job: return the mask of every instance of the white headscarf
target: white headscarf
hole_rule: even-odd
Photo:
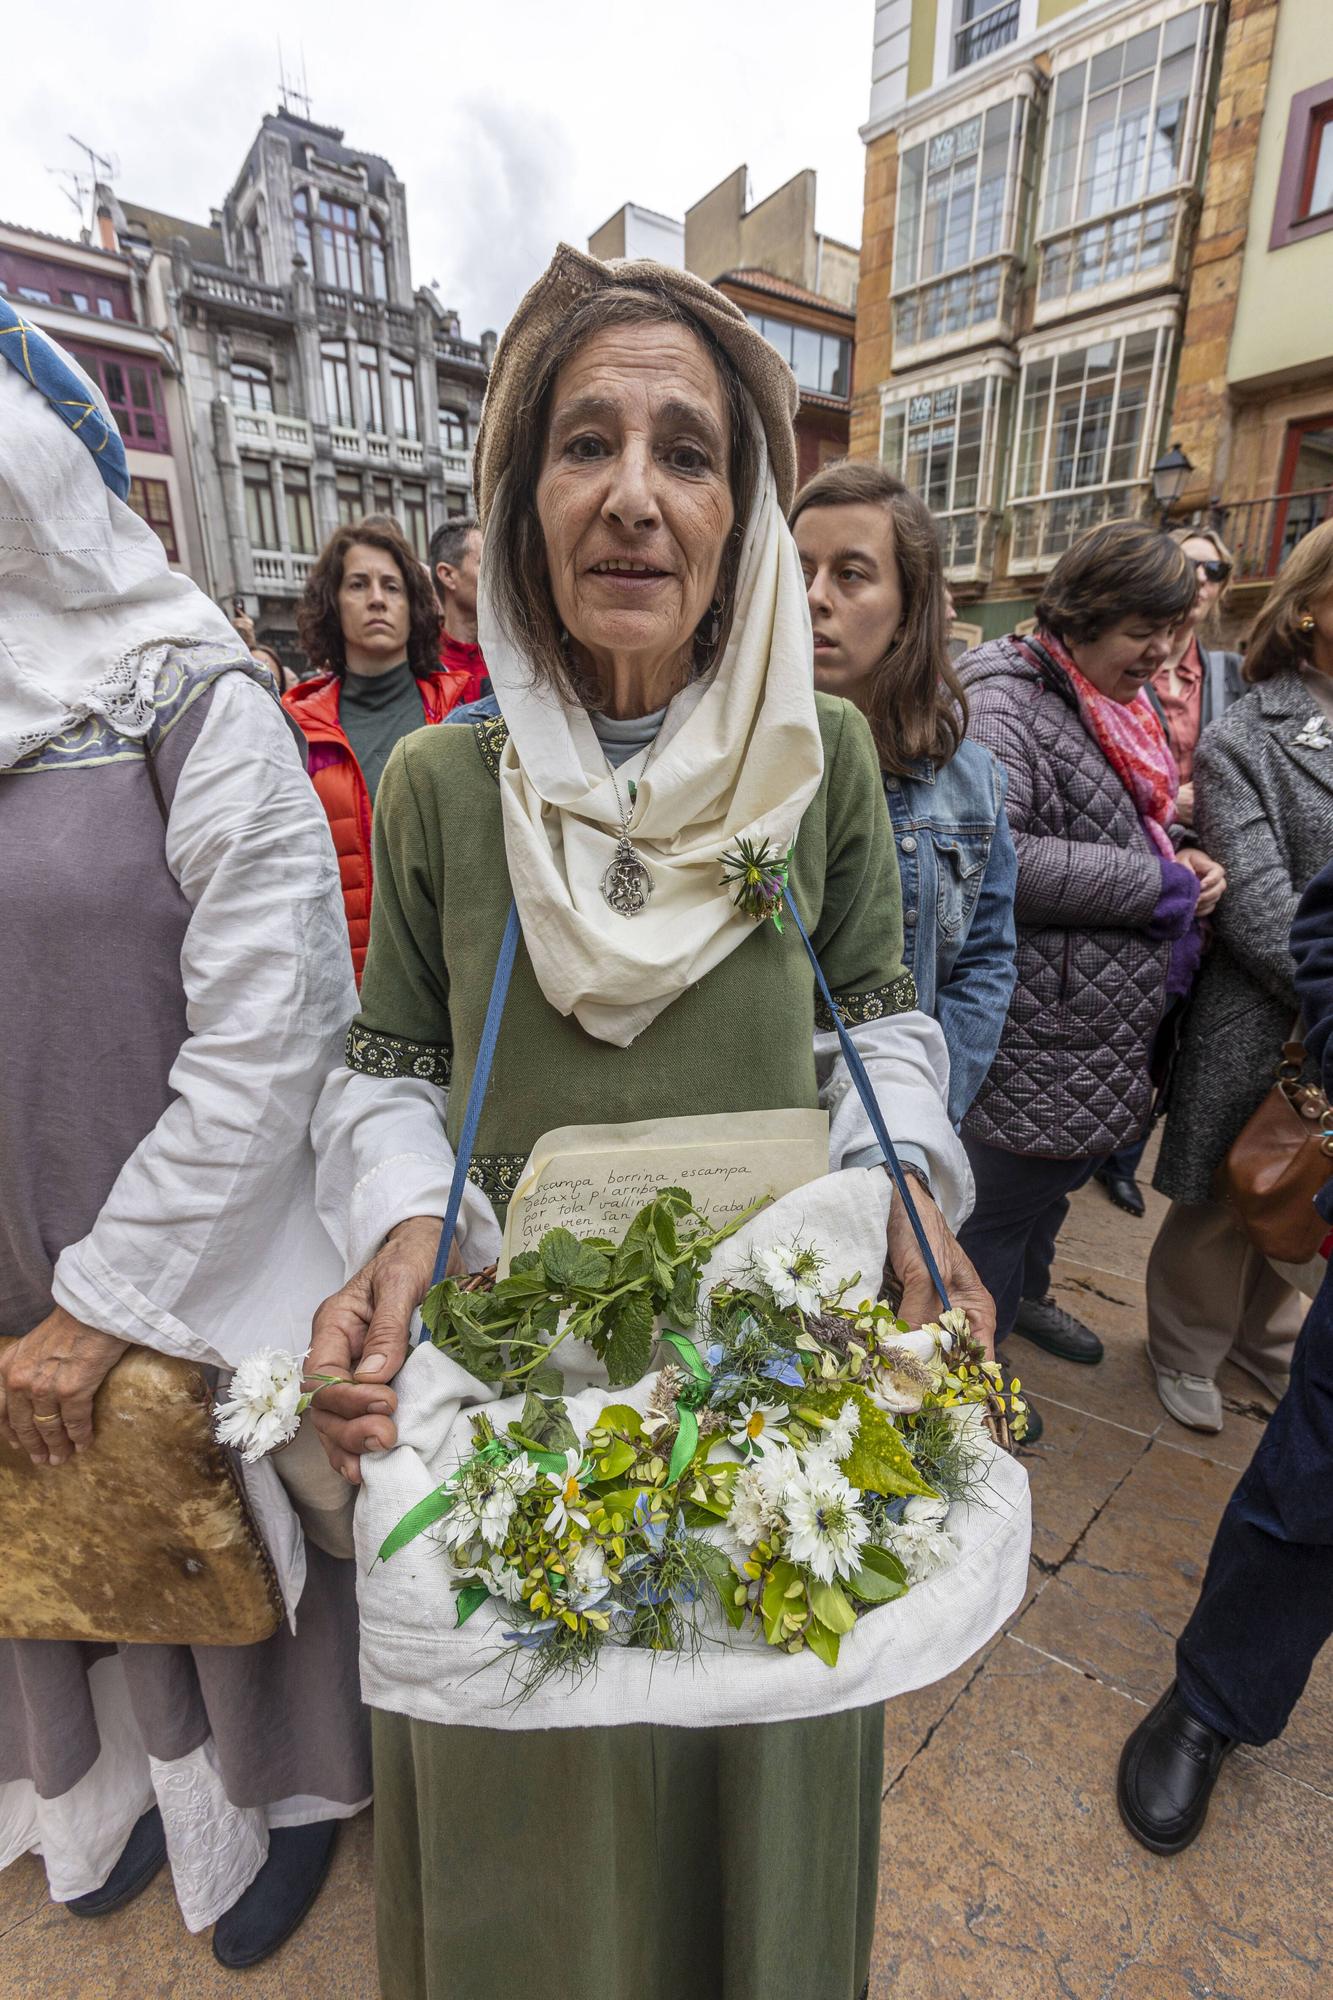
[[[162,544],[149,527],[107,487],[88,448],[17,369],[0,359],[0,739],[0,770],[8,768],[82,720],[100,715],[125,737],[144,737],[153,721],[153,689],[167,650],[207,643],[248,664],[249,652],[226,618],[188,577],[170,570]],[[109,424],[111,415],[97,388],[62,349],[60,358],[76,373]],[[36,328],[26,327],[28,339],[46,339]]]
[[[731,632],[718,668],[673,698],[656,741],[613,774],[587,714],[533,675],[529,665],[501,630],[487,588],[488,569],[499,557],[489,536],[482,556],[478,638],[510,734],[499,767],[509,876],[533,968],[547,1001],[598,1039],[626,1047],[682,992],[705,976],[754,930],[754,919],[736,911],[723,880],[722,859],[745,837],[785,854],[822,777],[823,755],[814,702],[812,637],[804,581],[756,419],[761,471],[743,542]],[[633,846],[653,876],[653,892],[641,913],[627,918],[607,905],[601,884],[616,851],[631,778],[638,787],[629,827]]]

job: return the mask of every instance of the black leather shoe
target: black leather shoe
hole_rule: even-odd
[[[64,1907],[74,1916],[90,1918],[107,1915],[127,1905],[147,1888],[163,1866],[167,1854],[164,1830],[159,1810],[155,1805],[138,1819],[113,1870],[101,1888],[66,1903]]]
[[[1221,1764],[1236,1742],[1195,1717],[1186,1707],[1173,1681],[1147,1718],[1130,1735],[1121,1753],[1117,1778],[1117,1803],[1124,1824],[1138,1841],[1155,1853],[1169,1856],[1180,1852],[1194,1840],[1202,1828]]]
[[[1021,1299],[1012,1330],[1049,1352],[1076,1363],[1095,1364],[1104,1357],[1103,1343],[1093,1331],[1057,1304],[1051,1294],[1042,1299]]]
[[[1104,1189],[1114,1206],[1140,1220],[1145,1215],[1146,1207],[1144,1197],[1136,1179],[1128,1175],[1098,1172],[1093,1177]]]
[[[268,1858],[249,1887],[215,1924],[212,1945],[214,1958],[228,1969],[248,1969],[273,1953],[295,1932],[315,1900],[327,1874],[336,1843],[338,1821],[327,1821],[305,1826],[270,1830]]]

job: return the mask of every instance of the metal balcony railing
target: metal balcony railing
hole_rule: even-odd
[[[954,36],[954,70],[958,71],[994,53],[1017,38],[1019,28],[1020,0],[1003,0],[987,13],[960,28]]]
[[[1313,529],[1333,516],[1333,487],[1272,495],[1252,500],[1228,503],[1222,509],[1219,530],[1235,555],[1234,581],[1265,581],[1275,577],[1298,543]]]

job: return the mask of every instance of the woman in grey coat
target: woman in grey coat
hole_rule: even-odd
[[[1213,1200],[1214,1177],[1235,1138],[1267,1092],[1298,1013],[1289,935],[1299,897],[1333,850],[1333,522],[1308,535],[1290,557],[1254,627],[1244,670],[1251,692],[1203,733],[1196,761],[1196,821],[1201,839],[1225,866],[1229,884],[1183,1036],[1155,1184],[1173,1200],[1148,1264],[1148,1350],[1164,1406],[1182,1424],[1214,1433],[1223,1427],[1217,1372],[1228,1355],[1276,1398],[1284,1392],[1305,1304],[1287,1280],[1251,1246],[1228,1209]]]

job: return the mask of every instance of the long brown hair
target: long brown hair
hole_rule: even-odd
[[[1252,625],[1242,671],[1246,682],[1264,682],[1281,672],[1308,663],[1313,657],[1313,633],[1301,631],[1299,622],[1317,601],[1333,592],[1333,519],[1314,529],[1301,540],[1284,563],[1266,601]]]
[[[415,677],[423,679],[438,669],[440,614],[435,592],[425,570],[393,517],[377,515],[338,528],[325,544],[308,575],[297,615],[299,639],[312,667],[341,676],[346,672],[345,647],[337,601],[347,552],[356,544],[370,545],[391,556],[402,577],[409,608],[408,662]]]
[[[841,461],[823,467],[798,491],[789,517],[792,529],[807,508],[870,504],[885,508],[892,520],[894,552],[902,591],[902,618],[871,678],[865,709],[884,772],[897,776],[911,776],[913,765],[925,757],[938,769],[954,756],[965,735],[968,712],[966,695],[948,652],[945,588],[939,540],[933,516],[923,502],[883,466],[870,461]]]

